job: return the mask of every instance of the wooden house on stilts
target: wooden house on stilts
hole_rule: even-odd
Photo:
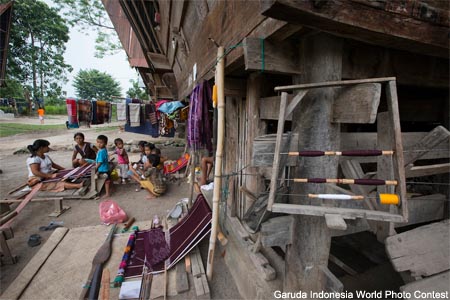
[[[138,69],[153,98],[185,99],[200,80],[213,81],[217,56],[217,44],[225,48],[225,151],[222,188],[227,192],[220,216],[221,230],[229,239],[225,258],[242,296],[247,299],[273,297],[275,291],[339,292],[353,290],[348,277],[364,279],[364,273],[382,264],[379,246],[388,262],[399,275],[400,283],[390,282],[379,289],[410,291],[422,285],[422,290],[448,290],[449,263],[448,245],[449,179],[449,5],[447,1],[291,0],[236,1],[232,0],[163,1],[159,0],[102,0],[115,26],[132,66]],[[360,265],[353,265],[344,245],[361,254]],[[353,237],[360,232],[370,233],[374,241],[365,243],[368,235]],[[433,244],[434,239],[447,241]]]

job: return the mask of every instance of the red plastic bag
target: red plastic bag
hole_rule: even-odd
[[[124,210],[121,208],[119,206],[115,201],[111,200],[105,200],[99,204],[99,212],[101,221],[106,224],[119,223],[121,223],[127,220],[128,218]]]

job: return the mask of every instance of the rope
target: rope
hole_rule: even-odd
[[[202,76],[197,79],[197,83],[200,79],[202,79],[216,66],[223,57],[227,56],[230,52],[238,47],[244,46],[243,45],[242,41],[225,49],[225,51],[223,55],[216,59],[216,61],[206,70]],[[216,46],[218,46],[217,43]]]

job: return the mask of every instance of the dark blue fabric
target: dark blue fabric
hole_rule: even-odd
[[[96,124],[98,123],[97,114],[97,101],[94,100],[90,103],[92,103],[92,123],[90,124]]]
[[[159,128],[158,124],[157,124],[153,126],[150,122],[151,121],[146,120],[144,125],[136,127],[132,127],[128,124],[125,124],[125,131],[128,132],[143,134],[149,135],[153,137],[159,137]]]
[[[159,133],[159,127],[158,123],[154,125],[152,125],[150,121],[146,119],[145,124],[146,125],[136,127],[132,127],[128,124],[125,124],[125,131],[128,132],[143,134],[149,135],[156,138],[160,136]],[[177,131],[173,128],[171,128],[168,134],[164,135],[161,136],[166,137],[174,137],[175,135],[175,131]]]

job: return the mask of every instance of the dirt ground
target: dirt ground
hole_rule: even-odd
[[[53,161],[65,167],[70,167],[70,160],[74,143],[73,136],[75,132],[80,131],[84,133],[87,141],[95,142],[96,136],[103,134],[109,137],[109,143],[119,136],[126,142],[131,142],[135,144],[140,140],[152,141],[162,150],[162,154],[170,159],[177,159],[184,150],[184,139],[168,138],[152,138],[148,136],[119,131],[118,122],[104,125],[97,125],[90,128],[70,129],[47,131],[0,138],[0,167],[3,171],[0,175],[0,199],[8,199],[8,191],[26,181],[27,174],[25,161],[29,154],[12,154],[17,150],[24,148],[38,138],[50,140],[52,150],[49,154]],[[54,210],[54,201],[33,202],[29,203],[16,219],[13,224],[14,238],[7,242],[13,253],[19,257],[18,263],[13,265],[3,265],[0,269],[0,294],[10,285],[28,262],[38,251],[40,246],[30,248],[27,244],[28,237],[32,234],[39,233],[44,244],[53,231],[39,231],[39,227],[46,225],[52,220],[63,221],[65,227],[69,228],[97,225],[101,223],[98,211],[98,206],[102,199],[95,200],[64,200],[63,206],[71,206],[69,210],[57,218],[51,218],[47,216]],[[185,179],[169,183],[167,193],[158,198],[150,200],[145,199],[148,194],[145,190],[135,192],[137,185],[131,182],[125,185],[113,185],[113,189],[111,199],[115,201],[125,210],[129,217],[135,217],[138,221],[151,219],[155,214],[164,215],[181,199],[189,197],[190,191]],[[230,273],[226,267],[222,258],[219,254],[214,260],[214,275],[210,284],[212,299],[238,299],[240,296]],[[37,118],[17,118],[13,120],[0,120],[0,122],[38,124]],[[52,117],[46,119],[46,124],[64,124],[66,117]],[[207,243],[209,238],[201,245],[203,259],[206,259]],[[130,155],[131,160],[139,155],[135,153]]]

